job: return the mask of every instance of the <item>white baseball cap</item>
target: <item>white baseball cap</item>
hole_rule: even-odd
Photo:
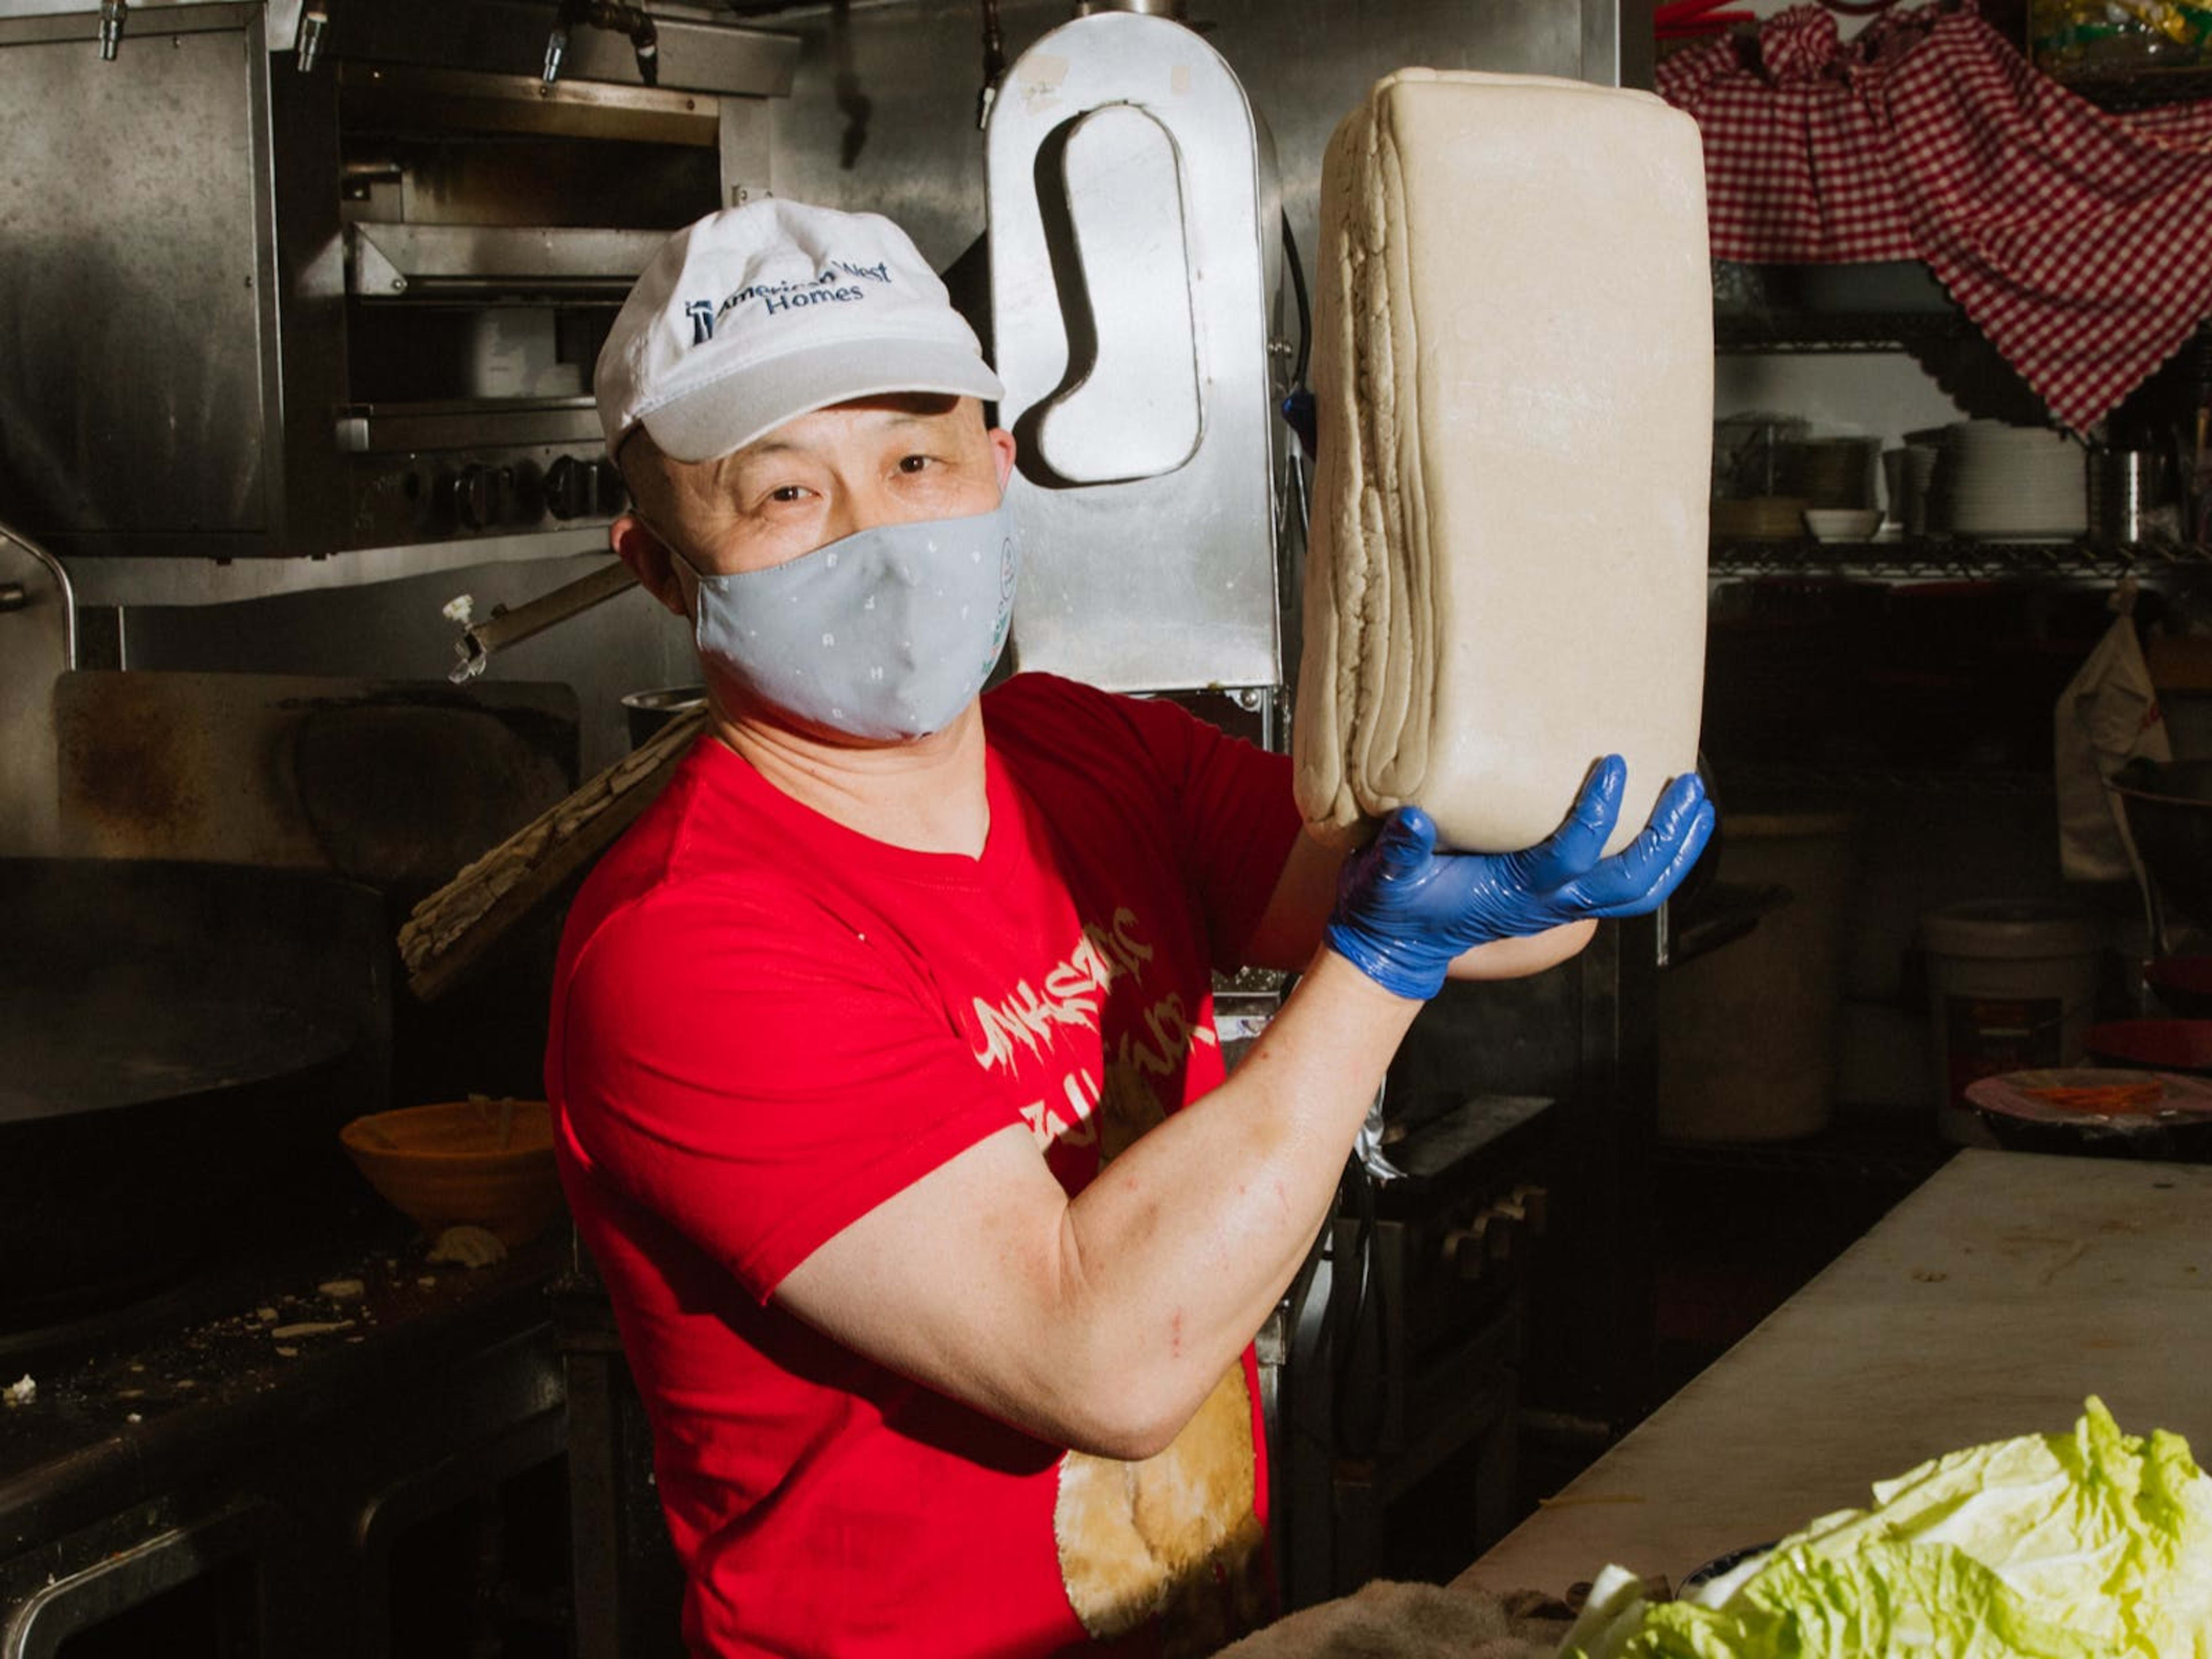
[[[1004,387],[982,359],[975,333],[950,303],[947,289],[903,231],[887,219],[769,198],[706,216],[673,235],[644,270],[617,316],[594,370],[597,405],[610,454],[641,424],[663,452],[679,461],[708,461],[732,453],[797,416],[855,398],[895,392],[935,392],[999,400]]]

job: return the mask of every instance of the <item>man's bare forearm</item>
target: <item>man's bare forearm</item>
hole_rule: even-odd
[[[1346,1156],[1392,1055],[1420,1005],[1384,991],[1340,957],[1324,951],[1228,1082],[1141,1137],[1068,1206],[1062,1233],[1067,1321],[1096,1365],[1121,1370],[1120,1386],[1141,1392],[1131,1416],[1171,1437],[1259,1328],[1297,1270],[1331,1205]]]

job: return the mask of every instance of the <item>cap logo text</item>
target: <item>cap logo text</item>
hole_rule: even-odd
[[[885,260],[869,266],[833,258],[811,279],[752,283],[729,295],[718,304],[706,301],[688,301],[684,312],[694,322],[693,345],[712,339],[714,327],[723,315],[749,301],[760,300],[764,315],[823,303],[848,303],[866,299],[868,292],[862,283],[891,284],[895,280]]]

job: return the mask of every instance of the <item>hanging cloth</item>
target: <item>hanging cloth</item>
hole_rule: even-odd
[[[2212,101],[2109,114],[2039,72],[1964,0],[1953,10],[1932,5],[1888,11],[1846,44],[1831,12],[1814,4],[1794,7],[1764,23],[1754,43],[1731,37],[1675,52],[1659,66],[1658,90],[1699,122],[1706,161],[1712,252],[1718,259],[1784,264],[1922,259],[2063,425],[2079,431],[2097,422],[2180,346],[2212,309]]]

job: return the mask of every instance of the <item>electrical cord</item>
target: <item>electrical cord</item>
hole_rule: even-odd
[[[1358,1460],[1371,1459],[1379,1451],[1388,1407],[1388,1333],[1390,1317],[1388,1291],[1379,1258],[1379,1225],[1376,1207],[1374,1179],[1356,1152],[1348,1160],[1341,1192],[1349,1198],[1356,1219],[1349,1261],[1340,1261],[1332,1287],[1334,1306],[1343,1310],[1330,1342],[1334,1362],[1334,1444],[1340,1455]]]
[[[1281,403],[1280,412],[1298,438],[1286,456],[1291,490],[1295,502],[1301,545],[1310,532],[1310,508],[1306,463],[1314,447],[1314,404],[1305,382],[1310,364],[1311,331],[1310,297],[1294,234],[1285,210],[1280,216],[1284,257],[1292,289],[1298,325],[1298,337],[1289,392]],[[1284,591],[1294,593],[1297,571],[1286,570]]]
[[[1299,330],[1297,353],[1290,381],[1294,391],[1304,389],[1309,365],[1311,339],[1311,315],[1309,294],[1295,238],[1286,210],[1281,215],[1281,228],[1285,264],[1291,283]]]
[[[981,83],[978,93],[976,122],[979,131],[985,128],[1006,67],[999,12],[999,0],[981,0]]]

